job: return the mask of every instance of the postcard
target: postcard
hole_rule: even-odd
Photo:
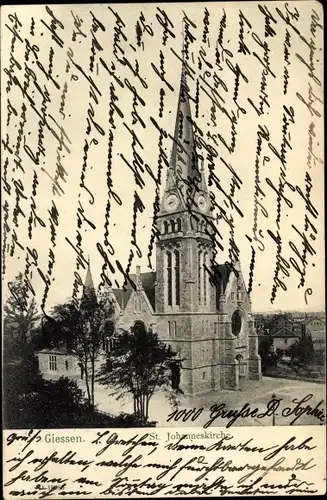
[[[318,495],[326,492],[326,344],[324,219],[323,8],[318,1],[215,2],[10,5],[1,9],[1,79],[2,301],[4,498],[97,498],[165,496],[169,497]]]

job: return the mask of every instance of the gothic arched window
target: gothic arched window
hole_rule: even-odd
[[[171,252],[168,251],[167,254],[167,291],[168,301],[168,305],[172,305],[172,256]]]
[[[170,221],[171,227],[171,232],[174,233],[176,231],[175,222],[176,221],[172,220]]]
[[[180,305],[180,254],[178,250],[175,250],[174,255],[175,253],[175,303],[176,305]]]
[[[177,230],[178,232],[182,231],[182,226],[181,219],[179,218],[177,218]]]
[[[164,230],[164,234],[167,234],[169,231],[169,226],[167,221],[164,221],[163,226]]]
[[[171,324],[171,338],[174,339],[175,339],[176,335],[176,321],[172,321]]]

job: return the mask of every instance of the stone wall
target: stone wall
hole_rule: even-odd
[[[73,377],[80,376],[80,368],[78,365],[78,360],[74,356],[69,354],[53,353],[44,353],[36,353],[39,361],[39,369],[44,378],[49,379],[57,379],[62,376],[67,377]],[[50,370],[49,358],[50,354],[52,356],[56,356],[56,371]]]
[[[124,310],[119,317],[117,326],[126,330],[128,330],[134,325],[135,321],[139,320],[144,322],[147,328],[152,325],[155,320],[149,304],[145,296],[145,292],[143,291],[133,291],[129,298]]]

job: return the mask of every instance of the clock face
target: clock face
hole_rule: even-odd
[[[240,311],[239,310],[235,310],[233,314],[231,319],[232,333],[233,335],[238,336],[241,330],[242,324],[242,315]]]
[[[165,205],[166,210],[175,210],[178,206],[178,198],[175,194],[171,194],[166,198]]]
[[[200,195],[198,198],[198,202],[197,202],[199,210],[205,210],[207,207],[207,200],[205,196],[204,195]]]

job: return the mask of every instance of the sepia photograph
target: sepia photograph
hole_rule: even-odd
[[[253,427],[283,427],[292,443],[292,429],[326,425],[326,349],[324,221],[323,10],[319,1],[144,4],[16,5],[1,8],[2,288],[3,418],[9,451],[26,439],[42,441],[48,452],[67,443],[84,442],[82,432],[95,428],[98,436],[116,436],[120,429],[133,429],[155,439],[165,428],[170,451],[186,449],[199,439],[226,439],[241,426],[251,437]],[[10,498],[19,495],[9,484],[27,481],[23,473],[7,483]],[[36,499],[47,495],[38,485]],[[312,493],[308,484],[299,492]]]

